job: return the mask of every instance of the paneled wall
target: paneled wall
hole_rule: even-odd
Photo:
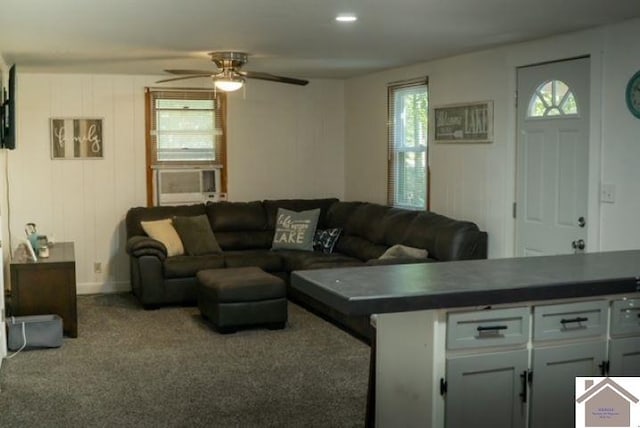
[[[428,62],[351,79],[346,82],[346,198],[368,200],[384,203],[386,199],[386,89],[389,82],[424,76],[429,76],[430,102],[431,106],[486,100],[494,101],[494,138],[492,144],[430,144],[431,194],[431,210],[458,218],[474,221],[489,234],[489,257],[507,257],[513,255],[514,229],[512,205],[515,199],[515,107],[516,67],[585,55],[591,55],[591,93],[592,105],[590,147],[589,180],[589,251],[640,248],[640,228],[637,223],[640,206],[640,169],[637,165],[640,154],[640,121],[631,116],[625,106],[624,91],[627,81],[640,67],[640,48],[624,41],[640,39],[640,20],[636,19],[620,24]],[[617,190],[615,203],[600,203],[600,183],[615,184]]]
[[[251,80],[246,86],[246,95],[240,92],[229,95],[228,102],[229,145],[228,149],[229,195],[236,200],[251,200],[295,197],[302,198],[333,197],[344,198],[344,82],[337,80],[315,80],[304,87]]]
[[[4,246],[5,248],[8,242],[3,239],[6,234],[5,229],[6,219],[5,221],[6,202],[6,194],[4,180],[0,179],[0,240],[3,248],[0,248],[0,313],[4,315],[5,307],[4,290],[5,274],[9,272],[4,269],[6,258]],[[6,344],[6,331],[4,323],[4,319],[0,319],[0,368],[7,351]],[[8,69],[4,60],[0,55],[0,73],[2,77],[0,81],[2,87],[6,87],[7,74]],[[6,150],[2,149],[0,152],[0,171],[4,171],[4,167],[6,158]]]
[[[25,234],[23,230],[25,222],[36,222],[39,232],[57,241],[75,241],[77,279],[79,292],[96,292],[108,289],[126,289],[128,285],[128,261],[124,252],[124,237],[123,219],[129,207],[145,204],[146,199],[145,188],[144,102],[143,87],[153,81],[144,77],[36,74],[19,73],[17,84],[17,118],[18,122],[16,150],[8,153],[8,209],[10,213],[9,225],[12,236],[12,249]],[[104,158],[92,160],[52,160],[49,119],[57,117],[103,117]],[[102,263],[102,273],[94,273],[94,263]]]
[[[7,208],[13,248],[24,235],[24,223],[35,222],[39,231],[58,241],[75,241],[78,291],[84,293],[129,289],[128,260],[124,250],[125,241],[124,218],[128,208],[146,204],[144,122],[144,86],[153,86],[157,76],[87,75],[18,73],[17,117],[18,121],[17,150],[8,153],[9,194]],[[250,82],[245,92],[230,94],[228,106],[229,119],[228,134],[229,197],[232,201],[280,197],[344,196],[343,148],[344,144],[343,110],[334,106],[343,106],[342,82],[319,80],[304,88],[286,87],[279,91],[267,82]],[[53,117],[103,117],[104,158],[99,160],[51,160],[49,119]],[[326,159],[336,159],[328,168],[320,163]],[[102,263],[102,273],[94,272],[94,263]]]

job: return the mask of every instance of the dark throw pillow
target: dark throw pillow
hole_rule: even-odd
[[[326,254],[329,254],[333,252],[333,249],[340,235],[342,228],[332,228],[330,229],[321,230],[317,230],[314,236],[313,245],[315,251],[320,251]]]
[[[272,245],[272,249],[289,249],[309,251],[313,251],[313,239],[321,209],[316,209],[307,211],[297,212],[279,208],[277,212],[275,233]]]
[[[183,244],[186,253],[193,256],[217,253],[223,252],[220,247],[210,226],[207,216],[203,214],[198,216],[177,216],[173,218],[173,224]]]

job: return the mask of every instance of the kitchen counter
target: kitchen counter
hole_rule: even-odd
[[[359,315],[520,302],[524,301],[556,299],[636,292],[640,291],[640,250],[628,250],[585,254],[463,261],[418,264],[327,269],[293,272],[291,282],[293,287],[315,298],[348,315]]]

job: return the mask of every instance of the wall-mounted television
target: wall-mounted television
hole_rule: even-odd
[[[5,125],[5,121],[6,121],[5,117],[7,113],[5,113],[5,105],[7,105],[7,100],[8,96],[7,91],[3,86],[2,75],[0,72],[0,149],[4,146]]]
[[[9,69],[8,90],[3,95],[2,114],[3,118],[2,129],[2,140],[0,144],[0,147],[10,149],[15,149],[15,145],[16,141],[15,137],[16,131],[16,123],[15,119],[16,109],[16,68],[15,64]]]

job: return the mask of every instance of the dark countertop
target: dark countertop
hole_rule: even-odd
[[[506,303],[640,292],[640,250],[630,250],[572,255],[512,258],[401,265],[375,266],[299,271],[293,271],[291,278],[291,286],[348,315],[360,315]]]

